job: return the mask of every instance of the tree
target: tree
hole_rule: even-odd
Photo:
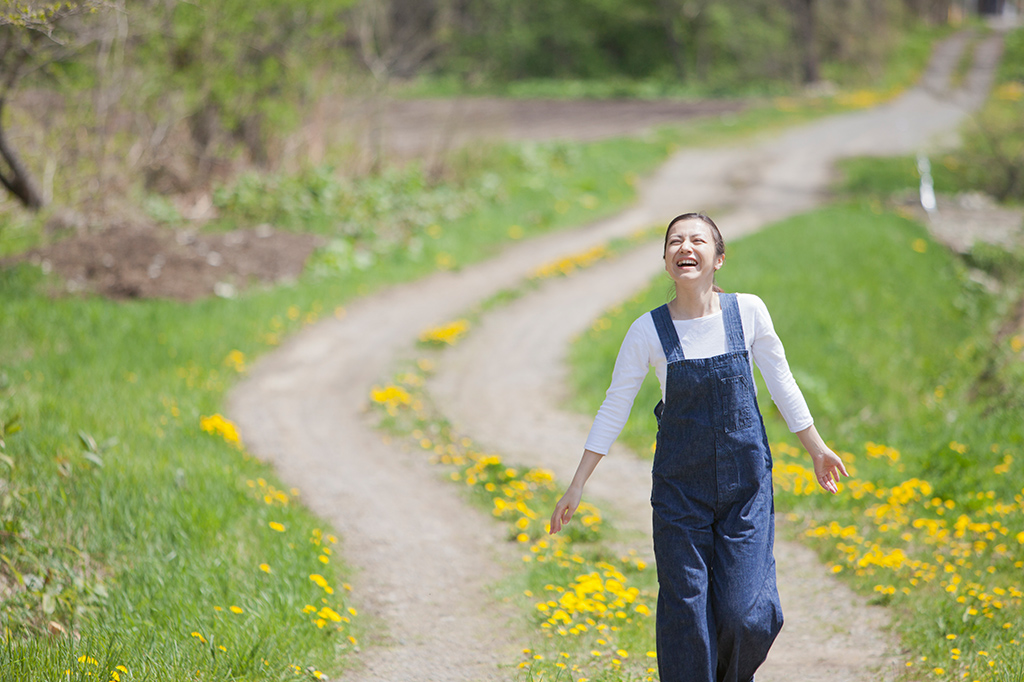
[[[816,14],[816,0],[789,0],[794,14],[795,35],[800,52],[800,72],[801,82],[805,84],[812,84],[820,80],[820,74]]]
[[[162,21],[155,32],[142,38],[137,49],[142,61],[153,68],[157,98],[173,92],[183,99],[198,162],[197,181],[204,182],[209,166],[209,156],[224,137],[243,144],[254,162],[263,166],[269,162],[268,140],[296,118],[318,67],[332,66],[338,61],[345,32],[343,14],[353,0],[209,0],[201,3],[167,0],[162,11]]]
[[[102,28],[79,17],[94,14],[109,7],[103,0],[88,0],[59,3],[3,0],[0,6],[0,162],[0,184],[27,208],[37,210],[44,206],[45,199],[27,168],[8,140],[3,122],[4,109],[14,91],[28,78],[40,76],[52,64],[67,59],[96,39]]]

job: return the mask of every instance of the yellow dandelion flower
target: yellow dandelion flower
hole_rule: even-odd
[[[235,424],[218,413],[208,417],[201,415],[200,422],[200,428],[205,432],[215,435],[219,435],[226,441],[236,447],[241,448],[240,436]]]
[[[321,618],[327,620],[335,622],[342,622],[342,616],[329,607],[325,606],[326,607],[321,608],[317,615]]]
[[[262,563],[258,566],[260,570],[266,573],[271,573],[271,567],[266,563]]]
[[[271,529],[277,532],[285,532],[286,529],[284,525],[279,522],[275,521],[271,521],[268,525],[270,529]]]
[[[225,365],[233,369],[237,372],[241,373],[245,372],[246,367],[245,364],[245,354],[238,350],[231,350],[224,360]]]
[[[371,391],[371,399],[376,403],[395,408],[402,405],[410,405],[412,401],[411,395],[406,390],[398,386],[390,385],[384,388],[376,387]]]
[[[469,321],[465,319],[460,319],[443,325],[426,330],[419,335],[419,341],[423,343],[454,345],[467,333],[470,327]]]
[[[232,613],[239,614],[243,613],[243,609],[237,605],[233,605],[229,607],[229,609]]]

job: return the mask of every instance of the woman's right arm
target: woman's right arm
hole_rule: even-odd
[[[647,373],[650,362],[650,355],[642,328],[642,318],[634,322],[627,333],[620,348],[612,375],[612,380],[601,407],[598,411],[588,437],[584,452],[573,479],[565,493],[558,502],[551,517],[549,532],[556,533],[570,520],[580,503],[584,485],[621,431],[628,418],[633,401]]]
[[[558,532],[572,517],[580,503],[584,486],[604,455],[589,450],[585,450],[574,476],[566,492],[557,503],[554,511],[551,517],[549,533],[553,534]]]

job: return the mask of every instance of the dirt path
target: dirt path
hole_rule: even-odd
[[[488,594],[488,585],[500,578],[509,550],[495,523],[462,503],[454,486],[440,481],[422,457],[383,441],[364,412],[370,387],[388,377],[397,358],[409,353],[420,330],[447,321],[498,290],[515,284],[537,265],[664,220],[682,209],[715,208],[728,240],[778,218],[807,209],[820,201],[834,159],[847,154],[913,151],[952,128],[987,89],[982,70],[951,103],[920,88],[879,109],[831,117],[754,146],[683,152],[646,183],[637,206],[609,220],[511,247],[489,262],[389,290],[352,304],[344,318],[315,325],[260,362],[230,397],[229,414],[239,425],[250,450],[274,464],[284,479],[303,490],[303,501],[342,533],[344,557],[359,570],[353,593],[378,627],[345,679],[402,681],[497,680],[515,676],[498,665],[515,659],[520,627]],[[558,410],[564,395],[562,361],[567,341],[603,309],[645,284],[661,264],[649,246],[574,278],[551,281],[535,293],[487,316],[465,343],[447,355],[431,388],[447,414],[475,439],[521,462],[544,464],[566,479],[576,463],[586,429],[585,419]],[[877,680],[872,670],[885,664],[889,652],[880,630],[885,615],[869,609],[824,573],[804,548],[779,542],[778,556],[789,623],[761,680]],[[621,524],[646,533],[647,495],[645,466],[620,449],[601,468],[590,489],[617,510]],[[944,83],[964,43],[953,38],[938,51],[928,83]],[[994,65],[999,44],[984,42],[978,58]]]

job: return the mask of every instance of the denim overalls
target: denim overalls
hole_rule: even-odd
[[[657,616],[657,652],[661,682],[749,682],[765,658],[783,623],[773,558],[774,516],[771,454],[755,396],[752,374],[735,294],[719,294],[728,347],[726,354],[704,359],[685,359],[667,305],[651,311],[667,360],[666,401],[657,408],[659,427],[652,477],[653,534],[659,584]]]

